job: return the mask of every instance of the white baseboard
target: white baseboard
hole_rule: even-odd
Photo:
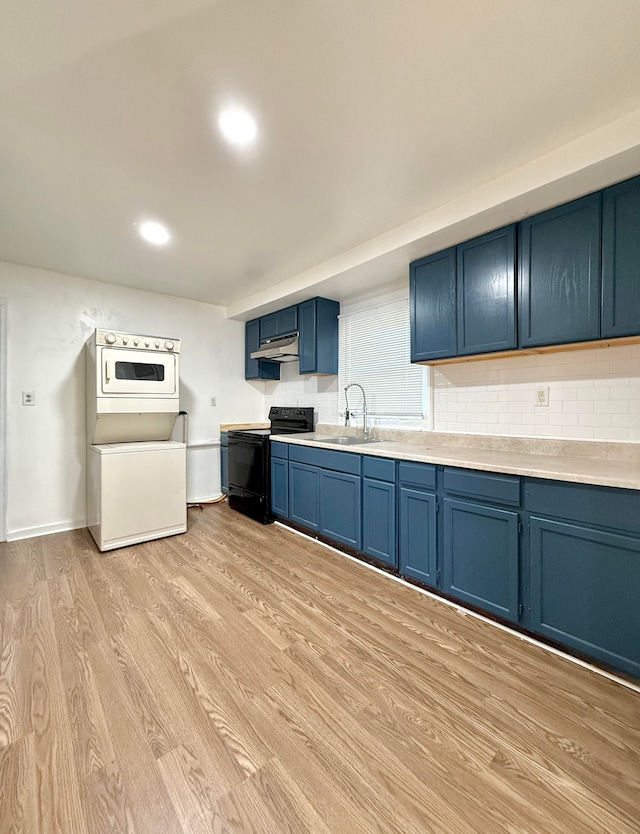
[[[52,524],[19,529],[7,532],[7,541],[12,541],[52,534],[54,533],[63,532],[86,527],[86,520],[60,522]]]

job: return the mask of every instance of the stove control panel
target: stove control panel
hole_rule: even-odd
[[[126,348],[130,350],[137,350],[174,353],[180,353],[180,339],[136,334],[100,329],[95,330],[95,346],[105,346],[117,348]]]

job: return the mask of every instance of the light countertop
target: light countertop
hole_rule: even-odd
[[[519,449],[515,438],[505,438],[507,449],[474,447],[473,442],[461,448],[458,436],[452,435],[448,444],[446,435],[434,433],[433,438],[423,435],[422,442],[408,442],[400,440],[384,440],[380,442],[348,446],[320,442],[323,437],[333,437],[349,433],[336,426],[331,433],[325,431],[312,433],[272,436],[272,440],[293,444],[397,459],[548,479],[640,490],[640,463],[637,445],[626,454],[622,447],[629,444],[591,444],[578,441],[567,443],[559,441],[532,440],[528,444],[524,438]],[[597,453],[598,457],[586,456],[590,453]],[[482,438],[477,445],[482,445]]]
[[[226,424],[220,424],[220,432],[238,430],[259,429],[270,428],[270,422],[266,422],[264,423],[248,423]]]

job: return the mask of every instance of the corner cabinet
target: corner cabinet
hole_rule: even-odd
[[[593,340],[600,338],[600,299],[601,249],[600,245],[601,195],[597,193],[524,220],[520,225],[520,264],[519,343],[521,348]]]

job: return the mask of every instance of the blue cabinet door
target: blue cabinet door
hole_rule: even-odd
[[[436,495],[416,488],[400,486],[399,534],[399,566],[401,574],[429,585],[436,586],[437,546],[436,523]]]
[[[396,501],[396,489],[395,484],[364,477],[362,484],[362,503],[363,507],[362,518],[363,523],[362,534],[362,550],[365,554],[382,561],[394,567],[398,567],[397,548]]]
[[[601,195],[597,193],[524,220],[520,225],[519,251],[520,255],[519,343],[521,347],[585,341],[600,338],[600,237]]]
[[[221,445],[221,491],[224,495],[228,493],[228,473],[229,469],[228,460],[228,447],[225,443]]]
[[[258,350],[260,345],[260,319],[256,319],[246,323],[245,328],[245,380],[259,379],[280,380],[280,367],[279,363],[263,360],[251,359],[251,353]]]
[[[321,470],[317,467],[306,464],[289,461],[289,519],[316,532],[320,530],[320,477]]]
[[[412,263],[410,267],[410,310],[411,362],[418,362],[456,356],[457,349],[456,322],[456,251],[455,247]]]
[[[271,457],[271,510],[273,514],[287,519],[289,515],[289,465],[286,459],[275,457]]]
[[[465,355],[516,349],[515,262],[515,239],[516,227],[512,225],[467,242],[457,247],[457,355]]]
[[[590,528],[584,524],[555,521],[533,516],[530,521],[531,627],[541,634],[592,656],[626,672],[640,676],[640,605],[638,599],[640,584],[640,538]]]
[[[445,498],[443,504],[444,515],[443,540],[443,591],[455,597],[514,622],[518,620],[519,586],[519,520],[517,512]]]
[[[288,335],[297,331],[298,327],[297,313],[299,308],[295,305],[262,317],[260,320],[260,341],[271,338]]]
[[[340,307],[338,302],[322,298],[315,298],[298,305],[299,347],[299,374],[334,375],[338,373],[338,318]]]
[[[361,480],[360,475],[355,475],[327,470],[320,470],[321,532],[328,537],[358,550],[361,549]]]
[[[640,334],[640,176],[605,190],[603,194],[603,218],[602,333],[602,337],[616,337]]]

